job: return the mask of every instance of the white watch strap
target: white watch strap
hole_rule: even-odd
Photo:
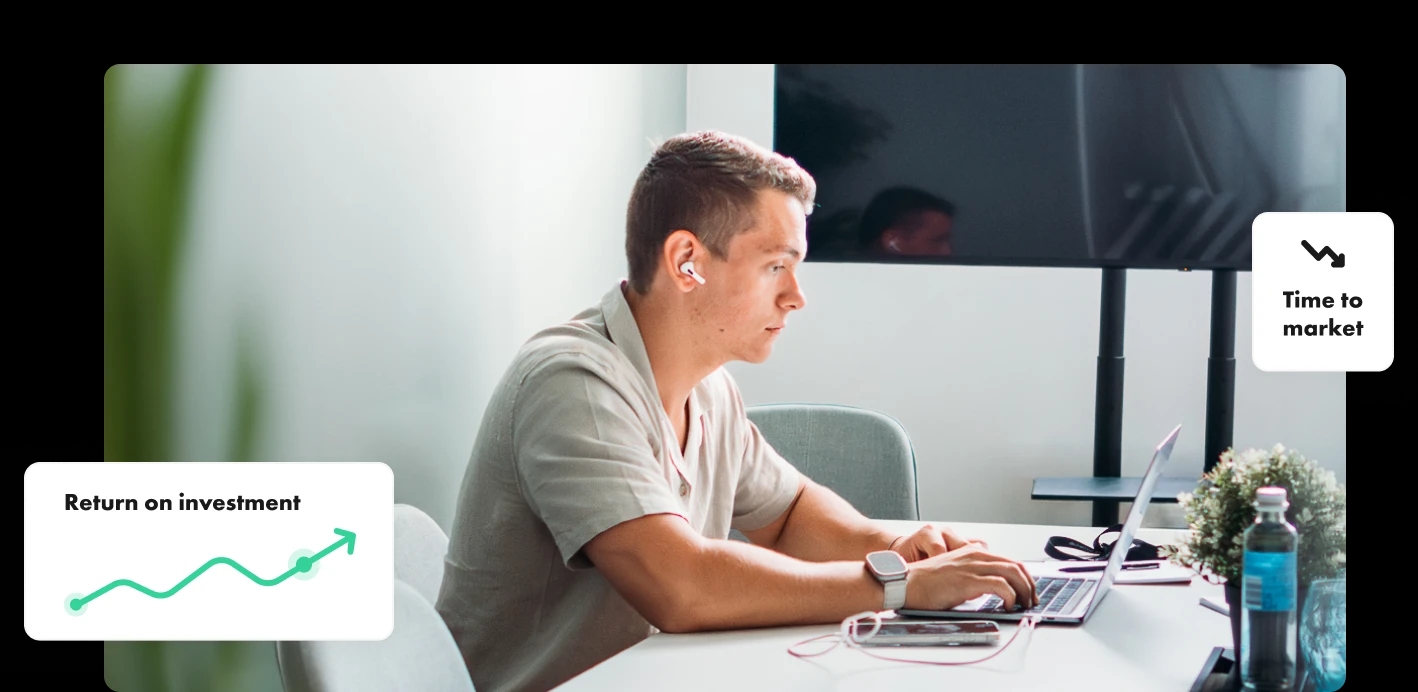
[[[906,590],[907,582],[904,578],[896,580],[883,582],[885,593],[884,610],[895,610],[904,606],[906,599]]]

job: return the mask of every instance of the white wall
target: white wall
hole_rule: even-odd
[[[629,190],[654,141],[687,129],[719,128],[771,143],[772,66],[682,66],[264,67],[222,67],[215,77],[200,143],[179,318],[178,459],[224,460],[231,430],[235,333],[244,323],[262,360],[267,403],[261,418],[256,458],[276,461],[381,460],[395,467],[397,500],[417,504],[446,526],[488,393],[516,348],[529,334],[594,302],[624,270],[623,221]],[[1043,475],[1087,475],[1091,469],[1099,272],[1091,270],[806,264],[803,273],[809,308],[795,316],[768,364],[731,366],[750,403],[789,400],[832,401],[879,408],[904,422],[918,447],[923,513],[945,520],[1087,523],[1087,504],[1028,501],[1031,478]],[[1205,273],[1135,272],[1129,273],[1124,474],[1140,474],[1151,446],[1177,421],[1185,426],[1170,473],[1200,472],[1203,435],[1209,278]],[[1250,276],[1239,279],[1236,443],[1249,446],[1285,441],[1345,476],[1345,392],[1342,374],[1261,374],[1249,361]]]
[[[1031,501],[1028,496],[1035,476],[1091,475],[1100,270],[945,266],[896,266],[808,263],[800,269],[808,305],[791,318],[772,358],[763,365],[731,364],[748,404],[784,401],[834,402],[878,409],[903,422],[917,450],[921,511],[926,519],[1088,525],[1088,503]],[[1128,274],[1122,474],[1141,475],[1157,442],[1178,422],[1185,426],[1167,471],[1170,476],[1202,473],[1211,276],[1204,272],[1132,271]],[[1250,359],[1251,275],[1238,274],[1235,445],[1268,447],[1278,442],[1299,449],[1345,479],[1346,393],[1343,373],[1281,374],[1259,372]],[[686,129],[723,129],[771,145],[773,77],[772,65],[691,65],[688,70]],[[1181,513],[1171,504],[1152,506],[1147,523],[1179,526]]]
[[[634,179],[658,140],[683,131],[685,105],[685,66],[222,67],[215,76],[198,155],[186,271],[181,284],[178,412],[179,460],[223,461],[231,434],[236,331],[246,324],[261,358],[267,404],[258,421],[257,459],[268,461],[383,461],[395,469],[396,501],[418,505],[446,528],[486,401],[516,349],[533,332],[595,303],[624,273],[624,209]]]

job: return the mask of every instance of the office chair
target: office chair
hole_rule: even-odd
[[[449,541],[448,537],[434,520],[419,508],[406,504],[395,504],[394,509],[394,523],[395,577],[415,588],[429,603],[436,604],[444,572],[444,559]]]
[[[846,406],[821,404],[771,404],[748,407],[747,415],[777,452],[812,480],[832,490],[869,518],[893,520],[920,520],[914,451],[908,434],[899,422],[879,412]]]
[[[394,631],[385,641],[277,641],[277,660],[285,692],[421,692],[432,690],[455,692],[476,692],[460,651],[442,618],[414,587],[396,578],[394,600]]]

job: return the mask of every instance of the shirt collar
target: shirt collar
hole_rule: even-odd
[[[638,325],[624,293],[630,289],[626,280],[621,280],[602,298],[601,307],[607,329],[608,338],[622,351],[648,386],[654,401],[659,401],[659,394],[646,348]],[[703,380],[692,389],[689,402],[691,419],[709,411],[709,401]]]

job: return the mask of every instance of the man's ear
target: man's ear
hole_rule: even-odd
[[[697,267],[707,256],[707,250],[693,233],[687,230],[680,229],[671,233],[664,243],[662,255],[662,269],[668,273],[671,286],[682,292],[687,292],[700,285],[691,277],[678,268],[685,262],[694,262]]]

